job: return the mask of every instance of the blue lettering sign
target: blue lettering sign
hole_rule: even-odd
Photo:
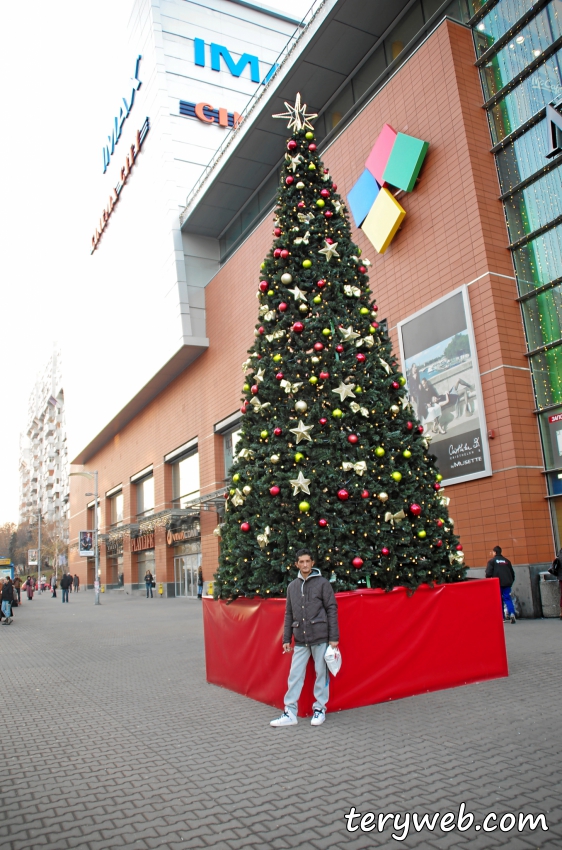
[[[232,75],[239,78],[248,64],[250,67],[250,75],[252,82],[260,84],[259,60],[257,56],[246,53],[242,54],[238,61],[234,60],[229,50],[225,46],[214,43],[211,43],[211,69],[215,71],[221,71],[221,58]],[[194,58],[195,64],[201,67],[206,67],[205,47],[205,43],[203,39],[199,38],[194,38]],[[261,83],[264,85],[269,81],[279,66],[275,63],[269,70],[267,74]]]
[[[123,125],[134,103],[135,93],[142,85],[141,81],[138,78],[139,66],[142,56],[138,55],[136,62],[134,75],[131,79],[131,90],[128,100],[125,96],[121,99],[123,104],[119,109],[119,113],[114,119],[111,135],[107,136],[107,143],[103,148],[103,173],[105,173],[110,163],[110,159],[114,152],[121,135]]]

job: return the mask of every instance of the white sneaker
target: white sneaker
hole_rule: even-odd
[[[325,712],[322,710],[316,709],[311,720],[311,726],[317,726],[322,725],[325,721]]]
[[[289,726],[297,725],[298,721],[296,717],[289,710],[285,710],[283,714],[278,718],[270,722],[270,726],[274,727],[278,727]]]

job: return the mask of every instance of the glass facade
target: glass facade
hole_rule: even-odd
[[[137,507],[137,515],[140,517],[152,514],[154,510],[154,477],[151,475],[136,483]]]
[[[558,426],[562,400],[562,223],[562,156],[548,159],[549,143],[545,107],[557,101],[562,93],[562,52],[556,43],[562,34],[562,0],[552,0],[533,15],[533,4],[527,0],[500,0],[482,16],[477,14],[482,2],[472,2],[472,21],[477,55],[485,58],[480,70],[485,99],[490,101],[488,114],[513,257],[527,341],[529,364],[532,373],[545,467],[551,504],[555,537],[559,545],[562,535],[562,428]]]
[[[191,454],[185,457],[173,464],[172,474],[173,496],[173,503],[175,507],[184,508],[190,503],[199,498],[200,492],[199,467],[199,458],[198,451],[194,450]]]

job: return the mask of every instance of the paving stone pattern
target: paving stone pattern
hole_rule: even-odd
[[[511,677],[332,715],[322,727],[312,728],[306,719],[296,727],[274,730],[268,726],[276,711],[205,682],[201,606],[196,600],[131,598],[119,593],[102,596],[102,606],[94,606],[92,593],[71,594],[68,606],[44,594],[16,610],[14,625],[0,627],[2,655],[0,707],[5,727],[16,714],[30,720],[19,724],[16,749],[6,733],[2,734],[3,766],[0,776],[0,846],[3,850],[145,848],[210,848],[305,848],[359,850],[372,847],[467,848],[471,850],[562,847],[561,722],[562,688],[562,621],[524,621],[506,627]],[[344,815],[354,805],[359,812],[455,812],[462,800],[481,822],[487,812],[545,813],[550,831],[500,833],[411,831],[403,842],[392,838],[389,823],[384,831],[346,833]]]

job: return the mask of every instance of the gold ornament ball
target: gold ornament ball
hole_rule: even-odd
[[[307,403],[302,400],[300,400],[295,403],[295,410],[299,413],[304,413],[307,411],[308,407]]]
[[[396,414],[398,413],[400,409],[399,406],[395,405],[392,405],[390,409],[390,410],[392,413]]]
[[[294,459],[297,463],[303,460],[304,459],[304,455],[302,453],[298,452],[296,452],[294,456]]]
[[[308,312],[308,305],[304,303],[303,303],[299,305],[299,311],[304,314]]]
[[[382,492],[378,494],[377,498],[383,503],[387,501],[389,497],[387,493],[386,492]]]
[[[281,282],[286,285],[290,284],[293,280],[292,275],[289,273],[283,273],[281,277]]]
[[[314,364],[316,364],[320,362],[320,358],[316,357],[318,356],[314,356],[312,357],[311,358],[311,362]]]
[[[270,460],[272,464],[276,464],[279,462],[280,458],[278,455],[272,455],[270,459]]]
[[[298,189],[302,189],[305,188],[305,184],[301,181],[300,181],[296,184],[296,188]]]
[[[251,492],[251,488],[249,485],[245,485],[243,488],[242,492],[247,496]]]

